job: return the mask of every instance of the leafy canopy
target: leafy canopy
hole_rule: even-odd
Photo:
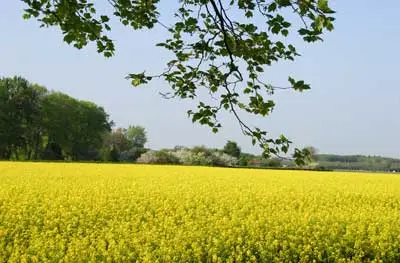
[[[138,126],[130,125],[126,131],[126,136],[129,142],[131,147],[142,148],[143,148],[147,141],[147,134],[144,127],[137,125]]]
[[[305,42],[313,42],[322,40],[321,36],[324,31],[333,29],[333,11],[326,0],[178,0],[179,7],[175,11],[172,24],[165,25],[160,19],[159,0],[109,0],[110,14],[97,12],[95,1],[83,0],[21,0],[27,4],[24,15],[25,19],[34,18],[40,21],[42,26],[58,26],[62,31],[65,41],[79,49],[91,42],[96,42],[98,52],[107,57],[113,56],[115,49],[114,42],[109,36],[112,18],[119,20],[122,24],[130,27],[134,30],[150,29],[156,26],[162,26],[170,33],[169,37],[157,45],[173,53],[174,58],[166,63],[165,71],[158,74],[150,75],[144,72],[132,73],[127,76],[135,87],[144,84],[156,78],[161,78],[169,84],[171,91],[163,95],[168,98],[196,99],[199,91],[207,90],[210,95],[210,101],[199,101],[196,109],[188,110],[191,121],[210,126],[213,132],[218,132],[222,125],[218,118],[221,111],[229,111],[237,120],[244,134],[250,136],[253,144],[259,144],[265,157],[288,153],[291,141],[282,135],[275,139],[269,137],[266,131],[248,124],[240,117],[244,114],[268,116],[276,106],[270,96],[278,89],[287,89],[302,91],[310,89],[309,83],[288,76],[289,87],[277,87],[266,81],[265,68],[280,60],[293,60],[299,53],[286,37],[292,34],[300,36]],[[297,164],[304,164],[310,152],[306,149],[295,149],[293,156]],[[289,18],[296,18],[296,23],[289,22]]]
[[[240,158],[241,153],[241,149],[236,142],[232,141],[227,141],[223,149],[223,152],[231,156],[238,158]]]

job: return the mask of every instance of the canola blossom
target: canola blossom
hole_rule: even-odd
[[[378,174],[332,172],[286,171],[197,167],[106,164],[21,163],[2,162],[0,166],[0,262],[400,262],[400,175]]]

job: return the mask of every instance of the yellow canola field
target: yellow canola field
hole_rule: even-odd
[[[0,166],[0,262],[372,262],[400,262],[400,175],[327,172],[285,171],[192,167],[100,164],[83,164],[19,163],[3,162]]]

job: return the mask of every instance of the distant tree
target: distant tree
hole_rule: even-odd
[[[193,148],[179,152],[179,150],[177,153],[181,160],[185,164],[196,165],[219,166],[232,166],[237,165],[237,158],[224,153],[217,149],[210,149],[203,146],[195,146]]]
[[[32,91],[32,95],[35,96],[35,105],[33,108],[33,113],[28,132],[26,138],[26,143],[24,151],[25,153],[25,159],[29,160],[32,159],[36,160],[41,158],[40,156],[43,150],[44,146],[45,131],[43,125],[43,111],[42,107],[44,98],[48,95],[48,90],[44,87],[37,84],[29,84]]]
[[[106,135],[104,139],[104,144],[111,149],[111,148],[115,148],[120,152],[126,151],[130,149],[130,142],[127,137],[126,134],[126,129],[121,128],[117,128]]]
[[[139,148],[143,148],[147,141],[147,135],[144,127],[140,126],[134,126],[134,125],[128,127],[125,132],[126,134],[127,140],[128,138],[130,148],[136,147]]]
[[[140,147],[133,147],[123,152],[121,152],[120,156],[120,160],[124,162],[136,162],[136,161],[140,156],[148,151],[146,148]]]
[[[125,134],[128,141],[129,149],[121,153],[121,159],[124,161],[130,162],[134,162],[143,154],[147,151],[144,147],[147,141],[147,135],[144,127],[140,126],[131,125],[125,130]]]
[[[104,138],[103,134],[109,131],[112,123],[104,109],[91,102],[78,100],[60,92],[48,92],[46,88],[39,85],[30,83],[22,77],[0,78],[0,159],[32,160],[41,158],[55,160],[66,158],[74,160],[97,160],[101,157],[99,151],[102,146]]]
[[[250,161],[254,159],[256,156],[252,154],[245,153],[241,153],[240,157],[239,158],[239,166],[248,166]]]
[[[116,147],[112,147],[111,151],[110,149],[109,157],[109,161],[114,162],[119,162],[120,160],[120,152]]]
[[[145,128],[138,126],[134,126],[130,125],[127,129],[123,128],[118,128],[109,133],[105,135],[103,143],[102,154],[104,160],[109,161],[113,161],[117,155],[118,152],[118,161],[127,162],[135,162],[141,155],[147,151],[144,147],[145,143],[147,142],[147,138]],[[113,158],[110,157],[111,151],[113,151]]]
[[[100,150],[103,144],[104,137],[104,133],[111,131],[111,123],[107,114],[104,109],[91,102],[78,100],[59,92],[53,92],[44,97],[43,103],[43,124],[47,137],[48,143],[56,143],[60,145],[66,158],[74,160],[96,160],[100,158]]]
[[[164,150],[157,151],[155,155],[157,157],[159,165],[160,164],[179,164],[179,159],[174,155],[169,152],[167,151],[169,150],[162,149]]]
[[[232,141],[227,141],[227,142],[224,147],[223,152],[231,156],[238,158],[240,158],[241,153],[241,149],[240,148],[237,144],[236,142]]]
[[[41,100],[46,90],[42,87],[30,84],[27,80],[21,77],[15,77],[11,78],[4,78],[0,79],[0,158],[7,159],[30,159],[38,155],[40,144],[40,139],[41,125],[40,121],[41,107]]]
[[[263,166],[270,167],[281,167],[281,160],[278,158],[271,158],[267,160],[263,163]]]
[[[315,162],[316,161],[318,160],[318,155],[317,157],[318,151],[318,149],[312,146],[307,146],[309,147],[305,147],[305,151],[306,149],[309,153],[309,156],[310,160]]]
[[[78,125],[77,129],[73,129],[74,132],[77,139],[74,142],[72,155],[74,159],[79,160],[99,160],[99,150],[103,143],[103,133],[111,130],[111,125],[108,114],[105,112],[104,108],[101,107],[92,102],[79,100],[78,103],[78,111],[74,114],[78,114],[79,118],[77,118]]]

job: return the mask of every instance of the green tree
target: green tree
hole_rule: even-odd
[[[110,161],[115,162],[120,161],[121,153],[122,152],[129,150],[129,142],[126,136],[126,130],[122,128],[118,128],[110,132],[108,132],[104,135],[103,144],[101,151],[102,159],[105,161]]]
[[[113,147],[110,151],[109,154],[110,158],[109,160],[113,162],[119,162],[120,158],[120,152],[117,148]]]
[[[231,112],[237,120],[244,134],[250,136],[253,144],[258,144],[263,150],[264,158],[288,152],[291,141],[282,135],[275,139],[270,137],[267,132],[246,123],[240,116],[241,112],[262,116],[268,116],[276,106],[270,95],[280,89],[288,89],[298,91],[308,90],[310,86],[302,80],[296,80],[293,76],[288,76],[288,85],[278,87],[266,80],[265,69],[280,60],[294,60],[299,54],[292,42],[296,35],[308,43],[322,40],[323,31],[333,29],[333,11],[328,4],[328,0],[234,0],[230,1],[216,0],[190,0],[172,1],[176,9],[167,25],[160,20],[166,13],[158,7],[159,0],[140,0],[134,1],[118,0],[108,1],[110,9],[100,8],[90,1],[78,1],[22,0],[26,5],[24,17],[28,19],[33,17],[40,21],[42,26],[58,26],[62,31],[65,41],[79,49],[91,42],[95,42],[99,53],[107,57],[113,56],[115,49],[114,41],[110,37],[110,13],[124,25],[129,26],[134,30],[149,29],[161,25],[170,34],[168,38],[157,45],[172,53],[173,58],[166,62],[166,70],[160,74],[132,73],[127,76],[135,87],[147,83],[155,78],[161,78],[169,84],[171,91],[163,95],[168,98],[189,99],[198,99],[198,90],[208,90],[211,100],[200,100],[196,109],[189,110],[188,114],[194,122],[209,126],[216,133],[223,125],[218,120],[219,113],[225,110]],[[293,156],[297,164],[304,164],[310,151],[295,148]],[[297,23],[288,22],[294,19],[291,13],[298,18]],[[105,13],[98,13],[98,9]]]
[[[121,128],[116,129],[109,133],[105,135],[102,151],[103,159],[107,161],[135,162],[140,156],[147,151],[144,146],[147,141],[147,137],[146,132],[144,127],[131,125],[127,129]],[[112,153],[112,158],[111,155],[111,151]]]
[[[267,160],[266,159],[263,163],[263,166],[270,167],[279,167],[283,166],[281,164],[281,160],[278,158],[271,158]]]
[[[65,94],[58,92],[53,92],[44,97],[42,109],[43,113],[43,123],[46,134],[48,144],[57,144],[62,148],[64,157],[74,160],[94,160],[100,158],[100,148],[102,147],[105,133],[111,131],[111,123],[107,114],[104,109],[91,102],[77,100]]]
[[[45,133],[43,125],[42,110],[43,101],[48,92],[46,88],[37,84],[30,84],[31,93],[34,98],[34,104],[32,118],[29,125],[28,134],[26,137],[26,142],[24,151],[25,153],[25,159],[29,160],[33,159],[35,160],[39,159],[44,147],[43,140]]]
[[[75,120],[77,124],[72,130],[75,139],[73,141],[72,156],[74,160],[97,160],[100,158],[99,151],[103,143],[103,133],[111,130],[111,125],[109,121],[109,117],[105,110],[92,102],[86,101],[77,101],[78,104],[75,113]]]
[[[231,156],[238,158],[240,158],[241,153],[241,149],[237,144],[236,142],[232,141],[227,141],[227,142],[224,147],[223,152]]]
[[[121,161],[130,162],[134,162],[144,153],[148,151],[144,147],[147,141],[147,136],[145,128],[141,126],[137,125],[131,125],[126,129],[124,129],[124,133],[126,138],[127,138],[128,144],[128,149],[122,152],[120,157]]]
[[[122,154],[126,152],[130,149],[130,145],[129,141],[126,136],[126,129],[122,128],[118,128],[108,133],[104,136],[102,151],[102,159],[105,161],[117,162],[121,161],[124,157],[126,155]]]
[[[250,161],[256,158],[256,156],[252,154],[246,153],[241,153],[239,160],[239,165],[242,166],[248,166]]]
[[[116,148],[120,152],[129,150],[130,146],[130,143],[126,135],[126,130],[122,128],[116,128],[118,129],[114,130],[107,135],[105,139],[105,143],[106,143],[108,147],[112,148]]]
[[[40,139],[40,117],[41,111],[40,107],[42,98],[46,90],[42,87],[30,84],[27,80],[21,77],[14,77],[12,78],[4,78],[0,79],[0,158],[7,159],[31,159],[38,154]]]
[[[311,162],[315,162],[318,161],[318,155],[317,157],[318,149],[312,146],[309,146],[304,148],[309,151],[309,160],[307,161]]]
[[[58,143],[54,142],[50,142],[48,143],[47,143],[45,148],[43,152],[42,153],[41,158],[45,160],[62,160],[64,159],[63,152],[61,147]]]
[[[108,120],[108,116],[104,109],[91,102],[77,100],[59,92],[48,92],[46,88],[36,84],[32,84],[22,77],[0,78],[0,159],[29,160],[43,158],[53,160],[63,159],[65,157],[75,160],[89,160],[98,159],[99,151],[103,142],[103,134],[109,131],[111,124]]]
[[[125,130],[126,136],[127,140],[128,139],[130,147],[131,148],[135,147],[136,148],[143,148],[147,141],[147,135],[144,127],[140,126],[133,126],[135,125],[127,127],[129,128]]]

